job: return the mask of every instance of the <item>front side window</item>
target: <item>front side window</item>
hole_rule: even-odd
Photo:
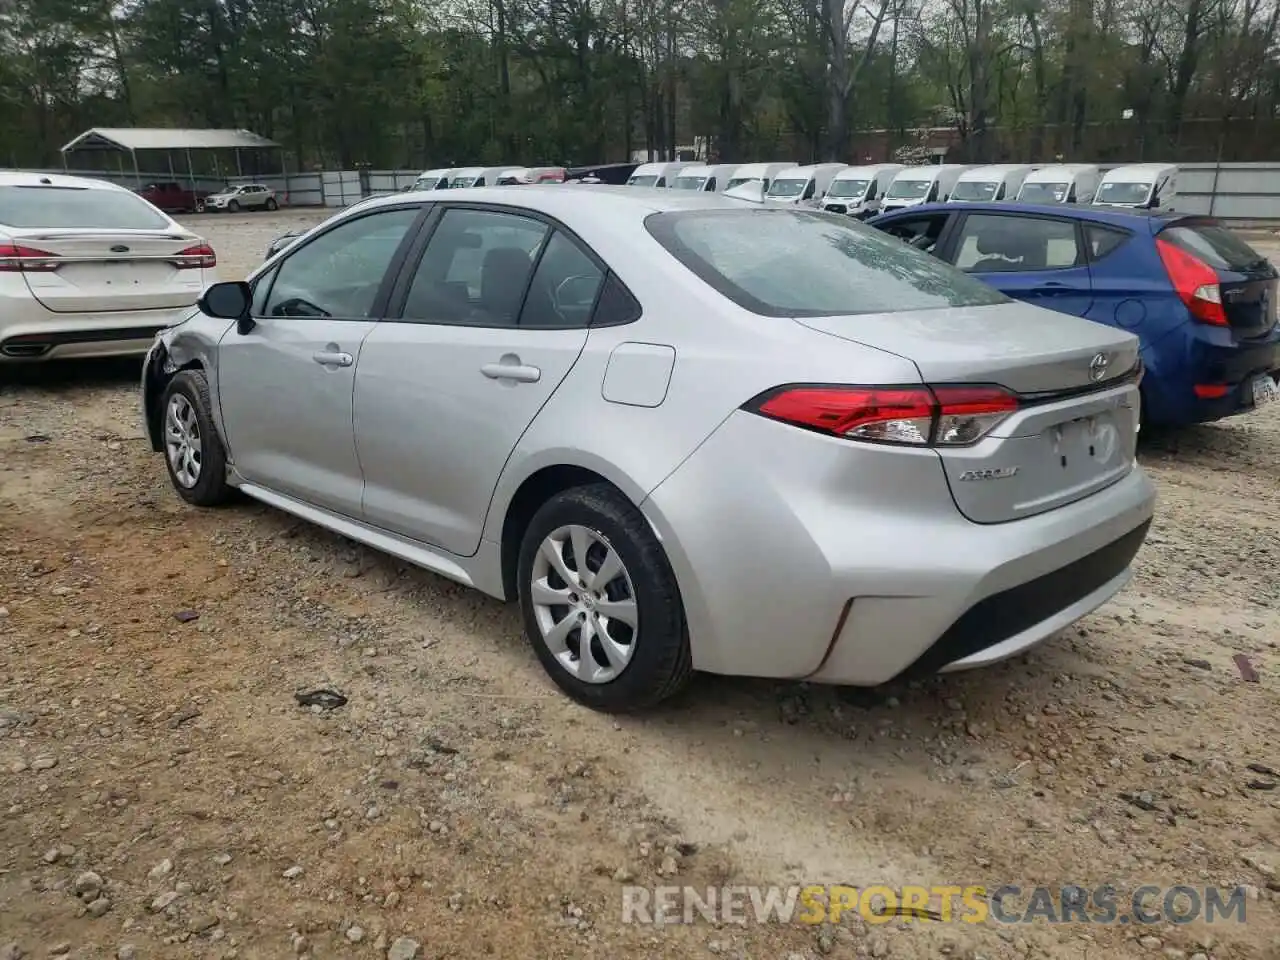
[[[408,293],[403,315],[406,321],[483,326],[515,326],[536,258],[550,230],[545,223],[534,219],[508,213],[484,210],[453,209],[445,211],[418,265]]]
[[[299,248],[281,262],[267,299],[264,316],[269,317],[323,317],[341,319],[369,319],[380,287],[393,258],[419,213],[417,208],[402,208],[378,212],[344,221]]]
[[[1084,258],[1078,242],[1076,226],[1073,221],[1036,217],[1022,217],[978,214],[966,217],[961,229],[957,245],[956,264],[959,268],[977,273],[1026,271],[1067,268],[1083,264]]]
[[[806,317],[867,314],[1004,303],[1009,299],[991,287],[885,234],[837,215],[791,208],[683,211],[652,214],[645,221],[649,233],[679,261],[732,302],[761,316]]]

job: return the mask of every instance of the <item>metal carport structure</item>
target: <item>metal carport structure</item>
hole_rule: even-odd
[[[100,158],[109,154],[115,154],[119,173],[125,176],[124,156],[128,154],[135,179],[140,186],[142,178],[138,154],[164,152],[170,179],[186,179],[193,183],[199,177],[192,163],[193,150],[212,159],[212,176],[219,178],[232,175],[232,169],[223,171],[219,163],[219,155],[234,162],[234,175],[244,177],[248,165],[250,176],[285,173],[283,150],[278,143],[247,130],[218,129],[140,128],[92,128],[79,135],[61,148],[64,169],[70,169],[69,158],[72,154],[90,154]],[[185,171],[179,173],[174,164],[175,154],[185,158]],[[274,169],[268,170],[266,160],[271,153],[277,153]],[[156,175],[159,171],[150,170],[147,174]]]

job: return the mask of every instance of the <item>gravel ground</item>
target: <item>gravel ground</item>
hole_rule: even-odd
[[[1161,489],[1160,511],[1131,587],[1095,615],[1022,659],[978,672],[867,692],[707,677],[657,716],[615,720],[577,707],[557,693],[522,640],[514,609],[250,502],[211,512],[187,508],[169,489],[161,460],[147,449],[137,420],[136,364],[98,364],[30,372],[0,390],[0,960],[16,957],[663,957],[1124,958],[1275,958],[1280,956],[1280,788],[1280,637],[1280,409],[1147,442],[1141,458]],[[639,927],[620,922],[624,883],[694,885],[819,882],[906,884],[1245,885],[1247,923],[1126,925],[868,924]],[[271,238],[314,214],[190,218],[218,249],[227,278],[254,265]],[[320,686],[340,689],[350,701],[335,711],[297,707],[294,692]],[[1250,683],[1233,658],[1242,654],[1258,676]]]

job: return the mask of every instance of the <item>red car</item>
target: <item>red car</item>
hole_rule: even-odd
[[[161,210],[167,212],[196,212],[203,200],[208,195],[208,191],[196,191],[185,188],[177,182],[155,182],[134,190],[137,194]]]

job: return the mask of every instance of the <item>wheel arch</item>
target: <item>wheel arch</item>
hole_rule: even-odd
[[[143,405],[146,429],[151,449],[155,452],[163,452],[162,417],[161,400],[170,381],[181,371],[193,369],[204,371],[204,363],[197,357],[188,359],[179,366],[173,361],[166,347],[162,341],[149,357],[143,375]]]
[[[504,597],[509,600],[517,598],[517,569],[520,546],[524,533],[537,510],[552,497],[568,489],[602,482],[611,485],[638,507],[647,493],[615,465],[601,458],[568,451],[548,451],[545,455],[525,464],[518,474],[503,478],[491,507],[486,538],[499,544],[501,579]]]

